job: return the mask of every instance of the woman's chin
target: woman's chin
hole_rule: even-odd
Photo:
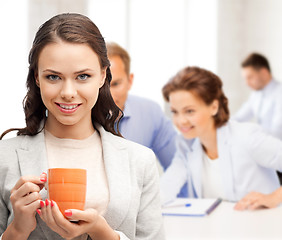
[[[196,134],[186,133],[182,133],[183,137],[188,140],[192,139],[197,138],[197,135]]]

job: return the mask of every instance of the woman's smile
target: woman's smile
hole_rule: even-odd
[[[82,104],[71,104],[59,103],[55,103],[58,107],[59,110],[64,113],[68,113],[68,114],[76,112],[76,111],[79,107]]]

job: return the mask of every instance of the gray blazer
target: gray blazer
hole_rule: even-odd
[[[109,225],[115,230],[121,232],[121,239],[163,240],[164,239],[159,192],[159,176],[157,171],[155,157],[152,151],[147,148],[114,135],[104,130],[103,127],[97,125],[102,141],[104,161],[109,188],[110,200],[107,211],[104,216]],[[1,236],[13,218],[13,212],[10,200],[10,191],[21,176],[30,175],[39,175],[48,169],[44,136],[42,132],[34,136],[22,136],[0,141],[0,234]],[[29,240],[47,239],[51,240],[64,239],[51,230],[36,214],[37,223],[37,227],[29,236]],[[47,192],[43,190],[40,192],[44,200],[47,196]]]

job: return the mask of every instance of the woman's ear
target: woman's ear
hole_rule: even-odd
[[[101,79],[99,88],[100,88],[104,85],[107,74],[107,67],[103,69],[102,68],[101,75]]]
[[[35,78],[36,84],[40,89],[40,82],[39,84],[38,74],[35,74]]]
[[[218,113],[219,105],[219,101],[218,100],[214,100],[211,105],[211,112],[212,116],[214,116]]]

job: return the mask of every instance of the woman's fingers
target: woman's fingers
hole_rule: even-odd
[[[35,213],[38,208],[40,208],[40,200],[35,200],[37,201],[33,201],[33,202],[26,206],[25,207],[25,208],[29,208],[30,210],[31,211]]]
[[[251,206],[250,204],[249,210],[254,210],[262,208],[264,206],[258,201],[254,202]]]
[[[100,218],[97,211],[93,209],[88,209],[84,211],[73,209],[66,210],[64,216],[60,211],[58,206],[56,202],[47,200],[45,201],[41,201],[41,209],[37,211],[41,218],[52,230],[56,232],[64,238],[67,239],[72,239],[82,234],[94,229],[98,219]],[[73,223],[70,221],[78,221],[78,223]]]
[[[96,220],[98,216],[98,212],[96,210],[92,209],[87,209],[84,211],[79,210],[75,209],[69,209],[65,211],[65,216],[66,216],[68,220],[72,221],[81,220],[79,221],[92,222]]]
[[[41,195],[37,192],[31,192],[30,194],[26,195],[26,196],[21,198],[18,200],[18,204],[24,206],[28,205],[34,202],[34,201],[41,200]]]
[[[64,238],[67,239],[71,239],[75,237],[84,233],[84,229],[77,224],[72,223],[63,216],[59,209],[57,204],[53,201],[45,200],[47,201],[40,203],[42,204],[40,216],[52,230],[56,232]]]
[[[51,210],[53,203],[51,206],[51,201],[50,201],[46,199],[45,201],[41,201],[40,203],[41,207],[39,214],[41,218],[52,230],[56,232],[60,235],[62,236],[66,236],[67,232],[57,224],[52,213],[52,208]]]
[[[44,173],[39,176],[24,176],[19,179],[12,190],[11,191],[11,197],[10,195],[11,202],[14,202],[21,198],[26,196],[33,192],[37,192],[39,193],[41,189],[42,189],[44,184],[47,180],[47,175]]]
[[[42,188],[44,184],[47,180],[47,174],[45,173],[43,173],[39,176],[22,176],[17,182],[14,187],[11,191],[11,193],[15,191],[16,190],[17,190],[24,184],[28,182],[30,182],[38,185],[42,185]]]
[[[248,202],[245,200],[239,200],[241,201],[237,202],[234,208],[236,210],[240,210],[238,211],[245,210],[248,205]]]
[[[251,209],[253,204],[257,202],[257,200],[261,198],[263,194],[255,192],[252,192],[248,194],[237,203],[234,208],[236,210],[244,210]]]
[[[248,194],[235,205],[234,209],[237,210],[248,210],[246,209],[252,210],[256,209],[261,208],[265,205],[264,204],[265,195],[257,192],[252,192]]]
[[[12,202],[19,199],[26,197],[29,194],[35,192],[39,193],[40,189],[39,186],[31,182],[25,182],[22,186],[15,191],[12,192],[10,198]]]
[[[58,206],[56,202],[52,201],[52,205],[53,205],[51,209],[52,213],[53,216],[57,224],[62,228],[67,231],[72,227],[72,223],[71,223],[64,217],[60,211]]]

